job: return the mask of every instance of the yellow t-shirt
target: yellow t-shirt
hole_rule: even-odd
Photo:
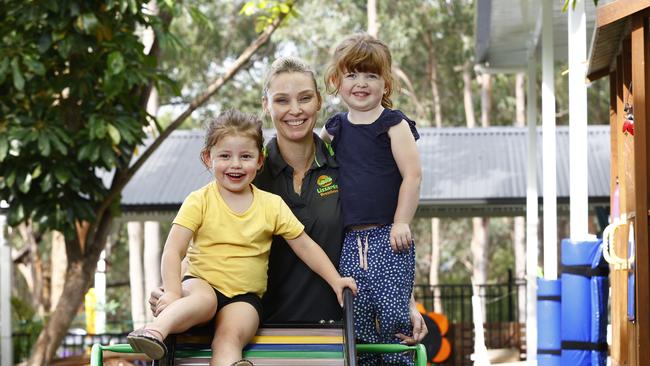
[[[184,201],[173,223],[188,228],[194,232],[193,241],[189,246],[187,254],[189,266],[187,274],[204,279],[227,297],[250,292],[262,296],[266,290],[268,261],[273,234],[289,239],[295,239],[303,232],[304,227],[294,215],[280,196],[260,190],[252,185],[253,201],[251,205],[244,213],[238,214],[231,210],[220,195],[216,180],[198,190],[193,192]]]

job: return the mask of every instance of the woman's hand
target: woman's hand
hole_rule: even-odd
[[[390,233],[390,243],[391,247],[394,252],[405,251],[409,249],[412,242],[412,237],[409,225],[405,223],[393,223]]]
[[[354,296],[356,296],[357,292],[357,286],[355,280],[351,277],[340,277],[332,286],[335,292],[340,306],[343,307],[343,291],[346,287],[351,289]]]
[[[421,342],[424,337],[428,334],[428,330],[425,323],[421,313],[417,309],[414,302],[411,302],[409,307],[410,317],[411,322],[413,325],[412,337],[399,333],[395,335],[397,338],[402,339],[400,343],[410,345],[414,345]]]

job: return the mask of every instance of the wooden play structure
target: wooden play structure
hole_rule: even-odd
[[[650,254],[648,244],[648,222],[650,197],[648,188],[649,152],[649,140],[648,120],[650,116],[650,0],[627,1],[617,0],[598,7],[595,31],[589,61],[588,79],[593,80],[609,76],[610,86],[611,167],[611,224],[604,234],[606,245],[605,254],[611,268],[610,276],[612,295],[611,319],[612,325],[612,343],[610,351],[612,365],[647,365],[650,346]]]

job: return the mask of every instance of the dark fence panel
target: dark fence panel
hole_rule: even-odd
[[[416,300],[424,305],[427,311],[433,311],[444,314],[449,320],[449,330],[446,337],[452,344],[452,356],[442,365],[473,365],[470,356],[474,351],[474,331],[472,305],[471,299],[473,294],[472,284],[462,285],[415,285],[414,294]],[[525,297],[518,294],[525,294],[526,288],[525,280],[512,280],[507,283],[478,285],[477,292],[483,305],[484,331],[486,345],[488,349],[501,348],[518,349],[521,355],[525,356],[525,323],[520,323],[519,319],[525,319],[525,314],[519,314],[519,299],[525,301]]]

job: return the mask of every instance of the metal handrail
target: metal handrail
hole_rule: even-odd
[[[352,292],[349,288],[345,288],[343,292],[344,302],[344,316],[343,323],[344,327],[343,338],[344,364],[347,366],[357,366],[356,357],[356,352],[354,328],[353,296]]]

